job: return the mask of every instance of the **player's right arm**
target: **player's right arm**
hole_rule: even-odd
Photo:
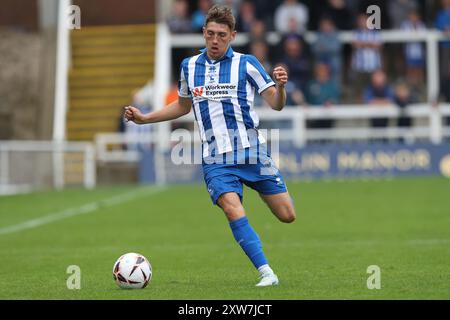
[[[145,114],[141,113],[140,110],[134,107],[130,106],[125,107],[124,117],[127,121],[131,121],[137,124],[144,124],[160,122],[172,120],[176,119],[180,117],[189,113],[192,106],[192,102],[191,98],[179,97],[178,101],[175,101],[163,108],[159,110]]]

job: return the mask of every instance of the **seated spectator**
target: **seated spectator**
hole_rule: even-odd
[[[268,47],[265,41],[255,41],[250,44],[250,53],[255,56],[264,68],[265,70],[269,72],[272,70],[272,66],[269,60],[268,59]],[[262,106],[267,104],[261,95],[257,94],[254,98],[254,103],[255,107],[257,107]]]
[[[410,117],[406,115],[406,107],[411,104],[415,102],[411,93],[411,91],[406,82],[400,82],[395,85],[394,102],[400,109],[400,116],[397,121],[397,127],[411,127],[412,122]]]
[[[383,0],[357,0],[358,6],[358,13],[366,15],[367,13],[367,9],[371,6],[376,6],[380,9],[379,12],[381,14],[380,21],[381,23],[380,28],[384,30],[385,30],[389,28],[389,18],[388,13],[387,4],[390,0],[389,1]]]
[[[274,18],[275,30],[281,33],[286,33],[291,31],[288,24],[295,24],[297,29],[294,31],[302,35],[307,29],[309,18],[309,10],[305,5],[300,3],[296,0],[284,0],[284,2],[276,9]]]
[[[201,32],[203,28],[204,24],[205,18],[209,9],[211,8],[212,4],[210,0],[198,0],[198,9],[193,13],[191,18],[192,24],[192,28],[194,32]]]
[[[213,3],[216,4],[221,5],[225,5],[231,8],[232,12],[235,17],[237,17],[239,13],[239,8],[241,1],[242,0],[213,0]]]
[[[351,75],[352,85],[359,99],[361,91],[366,84],[369,83],[372,73],[382,67],[381,58],[381,47],[382,49],[381,39],[378,31],[368,29],[366,22],[367,18],[365,14],[360,14],[357,19],[357,24],[358,28],[354,32],[352,45],[353,49],[352,58],[352,71]]]
[[[347,6],[345,0],[328,0],[326,9],[324,11],[329,18],[331,19],[338,30],[349,30],[353,29],[353,18],[351,13]]]
[[[445,103],[450,103],[450,62],[448,62],[447,67],[447,75],[441,79],[440,84],[440,95]]]
[[[301,89],[298,87],[296,85],[289,77],[288,81],[285,86],[286,94],[286,106],[289,107],[300,106],[304,106],[306,103],[304,95]],[[287,71],[288,75],[290,74],[290,70],[288,66],[284,64],[278,64],[280,65]]]
[[[255,12],[255,8],[253,4],[250,0],[244,0],[241,4],[239,9],[239,13],[236,20],[236,30],[239,32],[250,32],[255,21],[256,21]]]
[[[443,102],[448,103],[450,104],[450,60],[447,65],[447,75],[441,80],[440,85],[440,95]],[[446,117],[446,125],[450,127],[450,117]]]
[[[371,82],[369,86],[365,89],[364,94],[364,99],[365,103],[382,107],[387,106],[391,106],[394,102],[394,93],[392,87],[388,84],[386,74],[381,70],[377,70],[372,74],[371,78]],[[372,118],[371,121],[371,127],[387,127],[388,122],[388,118]]]
[[[409,18],[409,13],[413,11],[417,11],[419,9],[417,0],[389,0],[388,3],[388,9],[390,21],[390,25],[392,29],[401,29],[403,22]]]
[[[266,27],[263,21],[261,20],[254,20],[251,26],[250,32],[249,35],[249,42],[260,41],[266,41]]]
[[[288,78],[288,81],[285,86],[286,94],[286,108],[290,108],[304,106],[305,104],[304,96],[301,90],[297,87],[295,83]],[[274,128],[279,129],[285,129],[292,128],[292,120],[271,120],[269,121],[261,121],[261,126],[266,129],[270,129]],[[282,66],[286,70],[289,75],[290,73],[288,65],[278,64],[273,67]]]
[[[341,57],[342,44],[335,29],[334,23],[329,16],[325,16],[320,20],[319,25],[319,31],[317,34],[317,39],[312,46],[312,51],[314,55],[316,62],[320,62],[327,63],[331,68],[331,77],[335,80],[339,82],[341,79],[341,75],[342,55]]]
[[[176,0],[173,5],[172,10],[171,16],[167,19],[167,23],[169,28],[172,33],[192,33],[191,22],[188,15],[188,4],[186,0]]]
[[[256,57],[262,65],[266,71],[267,70],[269,73],[271,69],[272,71],[272,66],[270,61],[268,59],[268,46],[266,42],[264,41],[255,41],[250,44],[250,53]]]
[[[330,76],[330,69],[328,65],[324,63],[318,63],[315,67],[315,78],[308,83],[306,90],[306,98],[308,105],[315,107],[329,107],[338,103],[340,99],[340,94],[337,83]],[[318,128],[330,128],[334,125],[334,121],[330,119],[325,119],[323,120],[314,120],[308,121],[307,127]]]
[[[293,34],[289,34],[283,41],[284,54],[281,59],[281,63],[286,66],[290,70],[289,74],[289,78],[292,83],[294,83],[295,87],[303,91],[307,81],[309,77],[309,72],[310,60],[306,52],[305,43],[300,36]]]
[[[334,105],[339,103],[340,99],[340,94],[337,83],[330,76],[330,69],[328,65],[324,63],[318,63],[315,67],[315,72],[314,79],[309,82],[306,89],[306,98],[309,105],[316,106],[329,106]]]
[[[263,21],[267,29],[273,31],[274,29],[274,12],[275,12],[278,5],[281,1],[279,0],[274,1],[260,0],[252,0],[252,3],[253,1],[255,7],[255,11],[257,19]]]
[[[450,37],[450,0],[442,0],[442,10],[438,12],[435,22],[436,28],[442,31],[446,36],[446,37]],[[441,45],[441,50],[440,55],[441,59],[440,66],[446,66],[450,61],[450,40],[445,40]],[[445,71],[443,76],[446,76]]]
[[[254,20],[252,24],[251,23],[251,28],[249,34],[249,40],[244,50],[246,52],[251,52],[252,50],[252,43],[257,42],[255,43],[262,42],[266,43],[266,27],[262,20]]]
[[[404,52],[407,70],[407,77],[409,81],[410,85],[417,89],[420,89],[420,87],[423,83],[424,77],[425,55],[425,51],[424,44],[417,42],[407,42],[404,47]],[[415,32],[426,31],[426,26],[421,20],[419,15],[417,11],[411,11],[408,16],[408,20],[404,21],[401,25],[401,29],[405,31]]]

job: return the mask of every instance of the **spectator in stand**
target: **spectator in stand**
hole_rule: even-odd
[[[303,34],[307,29],[309,18],[309,10],[305,5],[300,3],[296,0],[286,0],[276,9],[275,13],[274,22],[276,31],[283,33],[291,32],[294,30],[290,30],[290,26],[295,25],[297,29],[294,31],[299,34]]]
[[[289,78],[287,84],[285,85],[286,93],[286,105],[287,107],[296,106],[304,106],[306,103],[304,95],[302,91],[299,87],[298,88],[289,76]],[[290,74],[290,71],[288,66],[284,64],[280,63],[282,64],[277,64],[281,66],[287,71],[288,75]]]
[[[403,22],[409,19],[409,13],[418,10],[418,4],[417,0],[389,0],[388,3],[390,21],[390,25],[392,29],[401,29]]]
[[[259,61],[264,68],[264,69],[268,71],[272,70],[272,66],[268,58],[268,46],[266,42],[262,40],[257,40],[259,41],[253,41],[250,45],[250,50],[251,54],[255,56]]]
[[[205,18],[208,11],[211,8],[212,4],[210,0],[198,0],[198,6],[197,10],[193,13],[191,18],[192,24],[192,28],[194,32],[202,32],[203,27]]]
[[[329,16],[325,16],[320,19],[319,26],[319,31],[317,34],[317,39],[312,46],[312,51],[314,55],[316,62],[323,62],[328,64],[331,68],[331,78],[340,83],[341,78],[342,58],[341,54],[342,48],[342,44],[335,29],[334,21]]]
[[[444,33],[446,37],[450,37],[450,0],[442,0],[442,10],[438,12],[435,22],[436,28],[440,30]],[[441,45],[441,50],[440,55],[441,59],[440,66],[447,66],[450,61],[450,40],[445,40]],[[449,75],[444,72],[444,76]],[[444,69],[446,68],[441,68]]]
[[[266,26],[262,20],[256,20],[252,23],[249,38],[249,42],[260,41],[266,41]]]
[[[303,93],[289,77],[288,81],[285,85],[286,95],[286,108],[299,107],[305,105],[305,101]],[[276,129],[285,129],[292,128],[292,124],[291,120],[271,120],[267,122],[261,121],[263,127],[267,129],[273,128]],[[291,74],[288,65],[278,64],[274,67],[281,66],[285,69],[288,74]]]
[[[386,75],[383,70],[378,70],[373,73],[371,78],[371,82],[364,92],[364,99],[365,103],[382,107],[388,106],[392,106],[394,102],[394,93],[392,87],[388,84]],[[388,118],[375,118],[371,120],[371,126],[377,128],[383,127],[387,127],[388,123]]]
[[[447,67],[447,72],[445,77],[441,80],[440,85],[440,95],[444,103],[449,103],[450,105],[450,62],[449,60]],[[450,127],[450,117],[446,117],[446,125]]]
[[[329,107],[339,103],[340,99],[340,94],[338,86],[335,80],[330,77],[330,69],[328,65],[324,63],[318,63],[315,67],[315,78],[308,83],[306,90],[306,100],[309,105],[315,107]],[[330,128],[334,125],[334,121],[330,119],[326,119],[322,120],[309,120],[307,126],[313,128]]]
[[[353,35],[352,50],[353,48],[352,61],[352,71],[351,75],[352,85],[358,97],[360,101],[361,90],[370,82],[371,74],[382,67],[381,56],[382,45],[380,36],[378,31],[368,29],[366,23],[367,17],[364,13],[357,16],[357,23],[358,29],[354,31]]]
[[[349,30],[353,29],[353,19],[351,11],[348,9],[347,5],[344,0],[328,0],[326,9],[324,11],[329,18],[331,19],[338,30]]]
[[[449,103],[450,103],[450,61],[447,66],[447,75],[441,79],[440,84],[440,94],[444,102]]]
[[[254,20],[252,24],[251,23],[251,28],[249,34],[249,40],[246,46],[244,51],[249,52],[253,51],[252,50],[251,46],[253,42],[266,42],[266,27],[263,21],[261,20]]]
[[[389,26],[389,18],[388,13],[387,4],[390,0],[389,1],[383,0],[359,0],[357,1],[358,5],[358,13],[361,14],[367,14],[367,9],[371,6],[376,6],[380,8],[379,13],[380,11],[381,17],[381,26],[380,24],[381,29],[385,30],[390,27]]]
[[[417,91],[421,91],[424,80],[425,52],[424,44],[417,42],[407,42],[404,47],[404,52],[407,70],[407,78],[410,85]],[[417,11],[411,11],[408,16],[408,20],[404,21],[401,25],[401,29],[405,31],[416,32],[422,32],[427,30],[425,24],[421,20],[420,16]]]
[[[253,25],[256,20],[255,12],[255,8],[254,5],[251,0],[244,0],[241,5],[239,9],[239,14],[237,18],[236,25],[236,30],[239,32],[244,32],[246,33],[251,31]]]
[[[176,0],[173,5],[172,10],[171,16],[167,19],[167,23],[171,32],[174,33],[188,33],[192,32],[191,22],[189,17],[188,10],[188,4],[186,0]]]
[[[281,2],[281,0],[274,0],[270,1],[266,0],[252,0],[255,6],[255,8],[257,19],[263,21],[266,26],[267,30],[274,30],[274,13]]]
[[[237,17],[239,13],[239,7],[241,3],[241,0],[213,0],[214,5],[215,4],[226,5],[231,8],[234,16]]]
[[[306,51],[306,45],[300,36],[295,34],[290,34],[285,37],[283,41],[284,55],[281,60],[281,63],[286,66],[289,70],[289,78],[291,82],[295,85],[295,87],[302,91],[304,90],[306,83],[309,77],[310,69],[309,71],[310,64],[310,60]]]
[[[272,70],[272,66],[268,59],[268,48],[267,43],[261,40],[257,40],[259,41],[255,41],[251,42],[249,52],[253,55],[254,55],[264,68],[264,69],[268,71]],[[254,100],[254,106],[257,107],[267,105],[267,104],[263,98],[259,95],[255,95]]]
[[[396,84],[395,89],[394,102],[400,109],[400,116],[397,121],[397,126],[403,128],[407,127],[411,127],[412,122],[410,117],[406,115],[406,107],[412,103],[416,102],[411,94],[411,90],[406,82],[401,81]]]
[[[351,13],[351,14],[356,16],[357,11],[358,13],[359,0],[345,0],[346,6]]]

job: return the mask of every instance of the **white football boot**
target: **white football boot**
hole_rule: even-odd
[[[259,277],[261,277],[261,279],[258,284],[256,284],[257,287],[272,286],[280,284],[278,278],[275,273],[271,272],[267,272],[269,273],[265,273]]]

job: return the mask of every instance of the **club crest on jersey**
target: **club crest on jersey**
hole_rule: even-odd
[[[197,87],[193,89],[193,96],[195,97],[202,96],[202,95],[204,91],[204,87]]]

